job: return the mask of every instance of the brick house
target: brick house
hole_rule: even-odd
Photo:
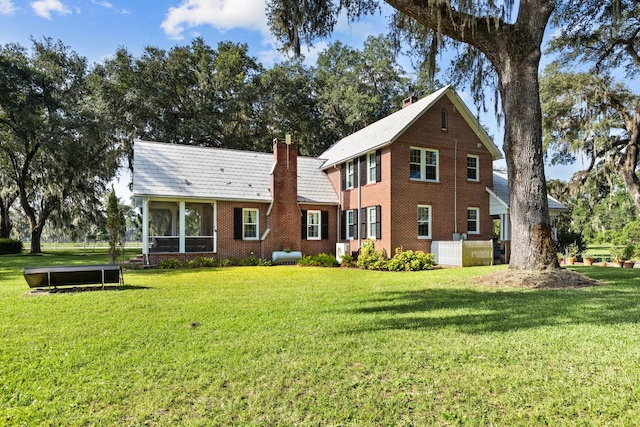
[[[502,158],[501,153],[454,90],[447,86],[416,102],[407,102],[402,109],[339,141],[317,158],[298,156],[296,142],[275,140],[273,154],[137,141],[134,148],[134,196],[143,213],[143,253],[152,264],[163,257],[215,256],[219,258],[252,256],[270,258],[273,252],[288,249],[306,254],[335,253],[337,243],[348,242],[352,252],[357,251],[364,240],[371,239],[377,248],[393,254],[395,248],[429,251],[433,240],[449,240],[461,235],[470,240],[492,240],[493,234],[492,207],[495,203],[493,161]]]

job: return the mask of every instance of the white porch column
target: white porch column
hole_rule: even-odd
[[[508,213],[506,214],[501,214],[500,217],[500,240],[502,241],[506,241],[510,240],[510,228],[509,215]]]
[[[149,253],[149,202],[148,198],[144,198],[142,205],[142,253],[146,255]]]
[[[185,238],[185,223],[186,205],[184,201],[180,201],[179,204],[179,253],[185,253],[186,249]]]

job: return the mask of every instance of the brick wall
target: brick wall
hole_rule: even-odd
[[[390,257],[397,248],[431,251],[431,240],[451,240],[456,227],[459,233],[467,233],[467,207],[480,208],[480,234],[468,234],[469,240],[490,240],[493,235],[493,223],[489,213],[489,196],[485,189],[492,186],[493,157],[476,135],[448,97],[443,97],[421,117],[391,145],[382,149],[382,181],[340,192],[340,170],[332,168],[328,171],[331,181],[340,194],[342,210],[357,209],[359,196],[361,207],[382,205],[382,238],[375,242],[376,249],[385,249]],[[410,180],[410,147],[429,148],[439,150],[439,183],[434,183]],[[430,205],[432,210],[432,239],[422,240],[417,237],[417,205]],[[479,182],[467,181],[467,155],[479,155]],[[454,209],[456,173],[454,166],[456,158],[455,140],[457,140],[457,209]],[[441,114],[443,109],[447,111],[448,123],[447,130],[442,130]],[[358,238],[350,242],[352,251],[358,250]]]
[[[457,233],[467,233],[467,208],[480,208],[480,234],[468,234],[469,240],[490,240],[493,235],[493,223],[489,211],[489,196],[485,189],[492,186],[492,169],[493,159],[490,153],[447,97],[443,97],[404,133],[393,143],[391,164],[394,172],[392,186],[392,216],[396,219],[392,224],[392,248],[401,246],[405,249],[430,251],[430,244],[431,240],[450,240],[457,227]],[[410,147],[437,149],[439,153],[439,182],[435,183],[410,180]],[[417,205],[430,205],[432,210],[432,239],[423,241],[417,237]],[[479,182],[469,181],[467,176],[467,155],[479,155]],[[442,110],[447,110],[448,122],[447,130],[442,130],[441,123]],[[455,209],[455,185],[457,179],[457,209]]]

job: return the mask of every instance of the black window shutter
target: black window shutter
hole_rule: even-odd
[[[341,182],[341,189],[343,192],[346,188],[346,163],[342,163],[341,166],[340,172]]]
[[[358,209],[353,209],[353,215],[354,231],[354,235],[351,237],[355,238],[358,238]]]
[[[243,225],[243,209],[241,208],[234,208],[234,216],[233,214],[234,220],[234,239],[237,240],[242,240],[243,236],[242,237]]]
[[[342,212],[341,210],[341,232],[340,236],[341,240],[346,240],[346,232],[347,226],[346,222],[347,218],[347,212],[343,210]]]
[[[307,239],[308,234],[307,233],[307,219],[308,221],[307,214],[307,210],[302,210],[301,233],[302,239]]]
[[[360,157],[359,161],[359,165],[360,185],[365,185],[367,182],[367,155]]]
[[[325,210],[324,210],[322,211],[321,212],[321,239],[328,239],[329,237],[329,212]]]
[[[360,229],[360,238],[362,239],[366,239],[367,237],[367,214],[366,209],[368,208],[361,208],[360,211],[360,222],[361,220]]]
[[[376,208],[376,239],[381,239],[381,205],[377,205]]]
[[[377,149],[375,153],[376,171],[376,182],[381,182],[381,149]]]

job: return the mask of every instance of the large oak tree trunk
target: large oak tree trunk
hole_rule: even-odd
[[[542,119],[539,97],[538,72],[540,54],[534,50],[525,57],[519,57],[517,61],[505,60],[499,70],[499,84],[505,117],[505,127],[504,148],[508,169],[510,204],[510,218],[512,226],[512,246],[509,268],[538,269],[558,267],[555,242],[552,237],[548,205],[542,146]]]
[[[640,180],[636,172],[639,160],[640,134],[640,100],[636,105],[635,110],[626,118],[625,122],[629,136],[629,140],[624,157],[620,165],[619,170],[626,188],[632,197],[638,212],[640,212]]]
[[[11,233],[12,227],[12,223],[11,223],[9,214],[10,210],[10,203],[5,203],[5,200],[0,197],[0,238],[9,238]]]

